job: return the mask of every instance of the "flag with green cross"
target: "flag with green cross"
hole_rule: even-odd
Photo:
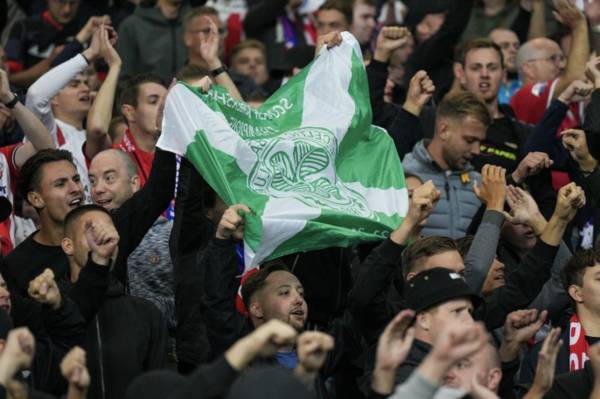
[[[336,246],[343,247],[366,241],[381,240],[401,223],[408,210],[408,197],[401,164],[392,139],[383,129],[373,126],[368,84],[360,47],[353,36],[344,32],[342,44],[331,49],[323,48],[317,58],[282,87],[257,109],[234,99],[222,87],[214,86],[205,94],[183,83],[179,83],[170,90],[165,105],[162,133],[157,145],[161,148],[182,155],[191,162],[207,182],[228,205],[239,203],[247,205],[253,212],[245,215],[244,236],[244,260],[247,271],[265,261],[293,253]]]

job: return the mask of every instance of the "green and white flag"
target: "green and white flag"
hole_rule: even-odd
[[[314,250],[334,246],[348,246],[357,242],[382,239],[401,223],[408,209],[408,198],[401,164],[392,139],[384,130],[371,125],[372,117],[366,74],[359,45],[352,35],[344,32],[342,45],[329,49],[324,48],[316,59],[275,93],[258,110],[232,99],[223,88],[215,86],[205,95],[181,82],[173,87],[167,97],[161,136],[158,143],[160,148],[185,156],[228,205],[242,203],[252,208],[252,214],[245,216],[244,243],[245,266],[248,271],[266,260],[301,251]]]

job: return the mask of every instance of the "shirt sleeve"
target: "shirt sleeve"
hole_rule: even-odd
[[[26,100],[26,106],[37,116],[38,116],[51,133],[56,145],[56,122],[50,104],[51,100],[60,90],[66,86],[73,77],[85,69],[88,64],[84,57],[80,53],[68,61],[48,71],[32,84],[27,93]]]

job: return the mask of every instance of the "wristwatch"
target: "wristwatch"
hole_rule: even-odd
[[[216,69],[210,71],[210,73],[212,77],[216,77],[220,74],[226,72],[227,72],[227,67],[224,65],[222,65],[222,66]]]
[[[3,103],[7,108],[12,109],[14,108],[19,101],[18,95],[17,94],[13,92],[13,98],[9,102]]]

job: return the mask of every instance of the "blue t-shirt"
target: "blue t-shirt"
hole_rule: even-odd
[[[275,355],[277,362],[282,366],[289,369],[293,369],[297,366],[298,360],[297,353],[294,351],[290,352],[276,352]]]

